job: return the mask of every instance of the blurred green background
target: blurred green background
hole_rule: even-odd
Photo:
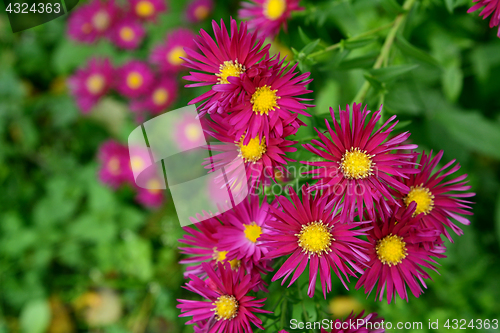
[[[193,27],[182,20],[186,1],[171,1],[169,14],[161,16],[158,24],[147,26],[148,36],[142,48],[132,52],[118,51],[106,40],[90,46],[78,45],[66,37],[66,16],[21,33],[12,34],[3,6],[0,18],[0,332],[55,333],[83,331],[108,332],[193,332],[178,316],[175,299],[195,297],[181,289],[183,269],[178,263],[177,239],[183,236],[169,195],[165,207],[152,212],[134,203],[132,189],[123,188],[115,192],[98,182],[96,152],[103,141],[111,137],[124,142],[135,124],[125,101],[115,96],[106,97],[89,116],[82,116],[68,92],[64,80],[93,55],[106,55],[117,65],[131,58],[146,59],[153,45],[162,39],[170,29],[182,25],[196,30],[203,27],[210,31],[210,22]],[[471,3],[460,0],[418,0],[386,62],[389,69],[383,73],[371,71],[388,30],[382,30],[371,38],[312,58],[307,56],[339,41],[392,22],[400,10],[398,2],[391,0],[353,0],[301,1],[306,10],[294,16],[289,25],[289,34],[280,33],[280,47],[293,48],[301,71],[311,71],[314,79],[310,86],[316,107],[310,110],[313,115],[297,135],[299,140],[313,135],[312,126],[320,126],[329,106],[336,108],[351,102],[368,75],[376,88],[369,91],[366,101],[372,111],[383,101],[386,115],[397,114],[402,123],[399,129],[412,131],[411,140],[427,151],[445,149],[444,162],[455,159],[462,165],[461,173],[467,173],[476,196],[471,226],[464,226],[465,235],[448,244],[447,258],[440,260],[439,275],[433,273],[426,292],[418,299],[410,295],[409,303],[400,300],[390,305],[374,302],[374,294],[366,299],[363,291],[345,290],[337,280],[327,301],[304,300],[312,320],[317,317],[317,306],[341,318],[354,309],[377,311],[389,321],[422,321],[426,329],[428,320],[465,319],[500,319],[500,97],[500,40],[486,22],[466,12]],[[236,17],[237,1],[216,1],[213,19]],[[183,92],[173,109],[184,105],[200,91],[194,89]],[[282,289],[277,282],[271,286],[269,305]],[[299,319],[303,311],[292,307],[287,317]],[[292,156],[301,161],[309,156],[302,148]]]

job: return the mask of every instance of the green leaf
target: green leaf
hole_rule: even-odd
[[[446,67],[441,78],[443,87],[443,91],[447,99],[451,102],[455,102],[460,95],[463,87],[463,73],[461,69],[457,66]]]
[[[21,312],[20,318],[21,332],[26,333],[41,333],[45,332],[48,326],[50,321],[51,313],[49,305],[47,301],[43,299],[35,299],[28,302],[23,308]]]
[[[394,0],[382,0],[380,3],[382,6],[386,11],[395,15],[400,14],[404,12],[404,9]]]
[[[365,74],[364,76],[366,80],[370,83],[371,87],[375,89],[377,92],[383,90],[383,86],[382,82],[381,82],[374,77],[370,75]]]
[[[311,41],[311,40],[304,32],[301,26],[298,27],[299,35],[304,44],[306,44],[306,45],[310,43]]]
[[[352,69],[361,68],[367,69],[372,68],[374,63],[375,63],[377,56],[377,52],[373,52],[373,53],[366,55],[352,58],[348,59],[345,60],[340,63],[339,68],[341,70],[348,70]]]
[[[410,44],[405,38],[398,34],[395,41],[396,46],[405,54],[415,59],[429,64],[435,66],[439,67],[440,65],[438,61],[433,57],[429,54],[425,52]]]
[[[412,65],[400,65],[385,67],[383,68],[370,70],[369,73],[375,78],[380,81],[385,82],[389,81],[397,77],[407,73],[414,69],[420,65],[414,64]]]
[[[306,55],[307,55],[313,51],[319,43],[320,41],[320,39],[315,39],[317,40],[312,41],[305,46],[300,52],[299,55],[299,59],[301,56],[301,54]]]
[[[328,113],[329,107],[333,107],[339,104],[340,100],[340,92],[341,88],[338,82],[334,80],[328,80],[324,86],[320,91],[317,96],[315,100],[316,107],[314,108],[315,114]]]
[[[499,193],[496,200],[496,203],[495,208],[496,206],[495,213],[495,222],[497,238],[497,243],[500,244],[500,193]]]
[[[444,0],[446,7],[449,12],[449,13],[453,13],[455,6],[455,1],[457,0]]]
[[[369,45],[377,40],[377,38],[375,37],[369,37],[367,38],[351,40],[345,40],[343,43],[344,48],[349,49],[354,49],[361,48],[365,46]]]

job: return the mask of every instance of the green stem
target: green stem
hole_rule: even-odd
[[[398,15],[394,21],[393,26],[389,32],[383,45],[380,53],[372,69],[379,69],[388,57],[395,38],[398,31],[408,14],[410,9],[412,8],[416,0],[406,0],[403,6],[404,12]],[[353,102],[362,102],[365,98],[368,91],[370,87],[370,83],[366,80],[363,85],[354,98]]]
[[[383,30],[393,26],[394,22],[391,22],[391,23],[378,27],[368,31],[347,39],[346,42],[353,41],[366,37]],[[312,53],[308,55],[309,58],[314,57],[333,50],[340,48],[342,44],[342,42],[340,42],[329,46],[322,50]]]

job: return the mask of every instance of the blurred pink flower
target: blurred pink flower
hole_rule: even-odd
[[[193,0],[187,5],[186,12],[186,16],[189,22],[194,23],[200,22],[206,20],[212,12],[214,4],[213,5],[213,0]]]
[[[184,49],[186,47],[192,48],[195,44],[194,40],[195,36],[190,30],[183,28],[179,28],[172,31],[168,34],[164,43],[156,46],[150,56],[150,62],[158,67],[162,72],[169,73],[177,73],[183,69],[184,60],[182,58],[186,57],[186,53]]]
[[[116,45],[120,48],[125,49],[136,49],[141,43],[145,35],[145,30],[141,23],[129,17],[122,19],[118,22],[111,28],[110,34],[110,40]]]
[[[155,21],[158,15],[159,14],[167,11],[166,0],[129,0],[130,6],[131,14],[137,18],[143,20],[151,21]]]
[[[131,179],[131,173],[129,156],[127,147],[113,140],[108,140],[99,147],[98,158],[101,163],[99,171],[99,177],[102,182],[109,185],[114,188],[118,187]]]
[[[178,92],[177,80],[170,76],[164,76],[153,84],[148,95],[131,103],[131,110],[138,113],[140,115],[145,112],[150,112],[154,115],[160,114],[162,112],[167,110],[176,100]]]
[[[132,60],[127,63],[116,70],[116,77],[115,86],[118,92],[124,96],[130,98],[136,98],[144,95],[148,93],[154,80],[154,74],[147,64],[138,60]]]

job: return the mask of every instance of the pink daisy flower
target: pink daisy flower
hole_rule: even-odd
[[[131,110],[139,113],[150,112],[154,115],[159,114],[168,109],[177,99],[178,91],[177,81],[173,77],[165,76],[155,82],[152,86],[148,95],[131,103]]]
[[[79,8],[74,10],[71,14],[68,20],[67,28],[67,32],[70,38],[76,41],[86,43],[92,43],[96,40],[99,35],[96,29],[95,30],[92,21],[93,12],[88,5],[84,5]]]
[[[479,16],[482,16],[484,20],[491,15],[489,26],[491,28],[495,27],[500,25],[500,0],[473,0],[474,5],[467,12],[470,13],[475,11],[483,7],[485,8],[480,12]],[[497,36],[500,37],[500,26],[498,30]]]
[[[89,12],[90,17],[90,21],[94,30],[98,36],[103,36],[108,33],[110,29],[114,23],[118,15],[119,9],[115,4],[114,0],[104,1],[94,0],[87,5],[86,5]]]
[[[297,114],[310,116],[305,110],[313,105],[301,103],[307,99],[297,97],[312,92],[305,88],[313,79],[308,79],[310,73],[299,74],[295,71],[298,63],[291,67],[283,66],[284,60],[272,64],[270,71],[264,70],[260,75],[252,76],[246,74],[230,80],[232,84],[215,86],[216,91],[235,94],[241,93],[229,109],[229,114],[226,118],[236,136],[240,137],[247,133],[244,144],[248,143],[250,139],[257,136],[261,139],[265,137],[269,140],[271,130],[275,131],[278,136],[282,136],[284,127],[289,124],[296,123],[292,126],[297,128],[304,123],[297,120]]]
[[[254,314],[261,313],[270,313],[272,312],[261,309],[264,305],[265,299],[256,300],[255,297],[248,295],[251,289],[259,283],[257,276],[245,274],[242,270],[236,272],[231,269],[229,264],[222,265],[219,262],[217,271],[211,266],[205,263],[203,266],[208,276],[208,280],[203,280],[198,277],[191,275],[191,281],[186,284],[185,288],[204,297],[208,301],[178,300],[180,304],[177,306],[181,311],[180,317],[193,316],[186,324],[202,323],[206,322],[205,326],[206,332],[210,332],[214,333],[221,332],[242,332],[249,333],[253,332],[251,324],[263,330],[262,321]]]
[[[150,62],[159,67],[160,70],[167,73],[177,73],[183,69],[184,59],[182,58],[186,57],[186,52],[183,48],[192,48],[195,44],[194,40],[195,36],[189,29],[180,28],[170,32],[167,36],[164,44],[161,44],[155,47],[150,56]]]
[[[200,121],[188,115],[187,115],[177,121],[175,126],[176,128],[172,136],[178,147],[183,151],[191,149],[194,147],[200,147],[206,145],[205,136],[203,130],[200,125]]]
[[[137,21],[129,18],[125,18],[115,24],[111,29],[110,38],[113,43],[120,48],[129,50],[136,49],[142,42],[144,38],[145,34],[145,30],[141,24]]]
[[[420,162],[417,156],[414,157],[413,161],[420,164],[418,167],[419,173],[412,175],[406,179],[402,179],[403,183],[410,188],[408,194],[396,193],[401,199],[407,207],[414,201],[417,206],[414,214],[418,215],[424,227],[437,229],[451,241],[453,241],[445,226],[450,228],[458,235],[462,235],[463,231],[456,225],[452,222],[452,218],[465,225],[470,225],[470,220],[457,214],[470,215],[473,213],[469,211],[471,202],[462,199],[474,196],[476,193],[466,192],[472,187],[467,185],[466,174],[445,181],[446,178],[459,170],[460,166],[453,160],[434,172],[443,155],[443,151],[440,151],[436,156],[432,157],[432,152],[428,155],[424,152],[420,154]]]
[[[206,32],[202,29],[199,36],[196,39],[196,46],[202,53],[196,51],[191,48],[186,48],[185,66],[193,70],[185,79],[194,83],[186,85],[186,87],[213,86],[228,84],[228,77],[238,77],[243,73],[247,71],[252,71],[253,66],[262,58],[268,55],[269,45],[263,47],[263,39],[257,40],[256,34],[251,34],[247,33],[247,27],[245,22],[242,22],[239,28],[235,20],[231,19],[230,28],[232,33],[228,34],[224,21],[221,20],[220,27],[214,20],[212,23],[216,41]],[[201,114],[218,112],[220,113],[224,112],[220,101],[223,94],[212,89],[189,102],[189,104],[195,104],[200,103],[199,108]]]
[[[186,17],[189,22],[193,23],[197,23],[203,21],[208,18],[208,17],[212,12],[214,4],[213,5],[213,0],[193,0],[188,3],[186,10]]]
[[[271,179],[276,182],[275,176],[275,172],[279,171],[285,175],[289,174],[286,166],[288,161],[295,161],[285,156],[288,153],[295,152],[296,148],[292,146],[298,142],[285,139],[287,137],[296,133],[296,129],[291,126],[286,126],[282,131],[282,137],[271,132],[270,137],[264,137],[260,140],[258,135],[246,141],[246,135],[236,136],[228,133],[229,126],[220,124],[224,123],[219,115],[211,115],[215,122],[210,122],[207,126],[206,132],[223,144],[210,144],[210,150],[219,154],[213,154],[207,166],[214,171],[224,167],[227,175],[230,179],[240,179],[245,176],[250,188],[255,188],[261,183],[267,185],[271,183]],[[238,167],[243,161],[245,173],[242,175],[242,169]]]
[[[135,200],[142,205],[149,208],[159,208],[164,202],[164,194],[163,190],[158,188],[163,181],[156,175],[148,179],[148,183],[151,188],[144,189],[146,188],[137,187],[137,194]]]
[[[100,59],[92,58],[87,64],[85,68],[77,70],[74,75],[68,78],[68,83],[71,93],[75,98],[78,105],[83,111],[85,113],[89,112],[94,105],[99,101],[101,97],[107,93],[112,85],[113,71],[112,65],[108,59]]]
[[[136,98],[146,94],[149,90],[154,80],[154,75],[152,71],[146,63],[136,60],[132,60],[119,68],[116,72],[117,79],[115,84],[117,91],[125,97]]]
[[[121,185],[129,180],[131,176],[131,172],[129,164],[129,156],[127,147],[113,140],[108,140],[99,147],[98,158],[101,164],[99,171],[99,177],[102,182],[109,185],[114,188],[117,188]]]
[[[268,204],[265,197],[263,203],[259,205],[259,197],[254,195],[250,195],[233,209],[225,214],[226,225],[219,227],[215,236],[218,240],[218,248],[231,253],[235,253],[236,259],[243,260],[249,260],[258,263],[268,251],[260,239],[261,235],[268,234],[267,223],[275,219],[270,213],[270,207],[274,204]]]
[[[287,21],[290,17],[292,12],[303,10],[303,8],[299,6],[299,0],[251,0],[251,2],[243,2],[238,14],[241,20],[248,20],[248,27],[250,31],[257,31],[260,37],[269,37],[273,38],[277,36],[282,25],[286,33],[287,29]]]
[[[347,104],[347,111],[339,110],[340,124],[336,119],[332,107],[330,111],[334,126],[333,130],[326,118],[325,121],[330,138],[316,129],[320,139],[311,141],[319,149],[310,144],[302,145],[309,151],[318,155],[324,160],[318,161],[306,161],[301,163],[320,167],[307,172],[313,174],[313,179],[319,179],[315,185],[311,186],[310,190],[326,190],[332,194],[330,205],[334,205],[344,199],[344,208],[341,213],[341,219],[349,223],[353,221],[356,207],[361,219],[365,206],[371,220],[375,215],[375,208],[374,203],[380,202],[382,197],[397,205],[396,201],[389,192],[391,187],[407,194],[410,188],[400,181],[399,177],[406,178],[417,172],[413,167],[414,163],[410,160],[413,155],[397,151],[408,149],[415,149],[418,145],[408,144],[402,144],[411,136],[409,132],[402,133],[392,138],[388,138],[398,121],[391,123],[397,116],[392,116],[379,129],[374,132],[377,123],[381,117],[380,110],[369,117],[370,111],[361,110],[361,104],[354,104],[351,111]]]
[[[130,0],[131,14],[137,18],[142,20],[149,21],[156,21],[157,16],[161,13],[167,11],[166,0]]]
[[[364,315],[364,310],[360,314],[356,315],[352,313],[344,320],[337,319],[333,323],[330,331],[329,331],[321,327],[321,333],[382,333],[386,331],[383,327],[383,318],[377,317],[377,313],[371,313],[365,316]]]
[[[394,207],[395,213],[386,212],[383,208],[379,210],[379,214],[373,224],[373,229],[368,232],[368,239],[371,244],[367,247],[370,260],[367,264],[367,268],[356,284],[356,289],[364,287],[365,293],[370,294],[377,284],[376,295],[381,302],[385,293],[389,304],[397,296],[408,301],[407,285],[414,296],[418,297],[423,291],[420,283],[426,288],[424,280],[430,278],[429,274],[423,269],[425,268],[437,271],[433,264],[437,263],[430,257],[437,257],[441,258],[445,256],[434,251],[427,250],[424,244],[428,242],[434,242],[439,235],[439,231],[434,229],[424,229],[418,226],[418,217],[412,217],[417,204],[413,203],[406,209]]]
[[[275,281],[284,277],[282,284],[293,274],[288,287],[296,281],[309,263],[309,284],[308,293],[309,297],[313,297],[315,290],[317,276],[319,271],[324,298],[331,289],[331,269],[337,275],[347,289],[342,274],[349,281],[348,275],[356,276],[350,267],[362,274],[362,264],[369,259],[365,253],[367,242],[357,237],[365,235],[365,231],[370,228],[359,223],[347,224],[341,223],[336,211],[342,207],[337,205],[332,214],[332,209],[327,209],[328,196],[318,195],[313,198],[306,188],[302,188],[302,202],[292,188],[290,194],[291,201],[281,195],[277,198],[283,210],[270,207],[278,221],[270,221],[266,224],[275,233],[271,235],[262,235],[261,239],[270,249],[265,258],[270,259],[291,255],[280,268],[271,280]]]

